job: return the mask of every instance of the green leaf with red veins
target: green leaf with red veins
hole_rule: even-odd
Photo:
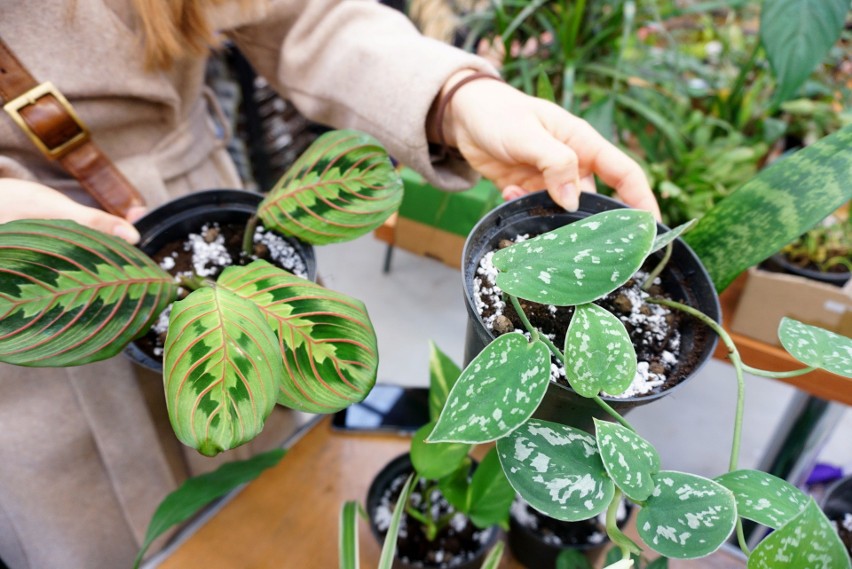
[[[566,333],[565,346],[566,378],[573,389],[582,397],[594,397],[602,391],[613,394],[619,394],[628,388],[636,375],[637,359],[634,347],[623,323],[616,316],[594,303],[577,306]]]
[[[599,455],[595,439],[584,431],[569,426],[532,419],[511,434],[497,442],[497,449],[501,464],[509,482],[522,497],[535,509],[557,519],[565,521],[579,521],[591,518],[606,510],[614,495],[614,484],[607,476]]]
[[[326,133],[317,139],[281,178],[259,206],[258,215],[266,228],[297,237],[309,243],[323,244],[347,241],[368,233],[383,223],[400,206],[403,190],[401,178],[383,147],[372,136],[353,130],[340,130]]]
[[[649,212],[629,209],[617,209],[596,214],[495,252],[492,263],[499,271],[496,282],[500,289],[514,296],[540,303],[560,306],[585,304],[602,297],[625,283],[641,266],[651,249],[656,233],[656,226],[653,216]]]
[[[660,458],[655,448],[646,440],[624,426],[595,419],[596,439],[602,461],[609,475],[626,496],[635,502],[642,502],[650,496],[655,486],[652,476],[660,470]]]
[[[279,380],[278,403],[294,409],[318,413],[332,413],[364,399],[375,384],[378,364],[377,341],[373,327],[363,303],[353,298],[292,275],[259,259],[244,267],[228,267],[219,278],[216,285],[251,301],[259,308],[276,335],[284,364],[284,371]]]
[[[43,367],[73,366],[110,358],[122,350],[132,339],[145,332],[176,295],[174,279],[143,253],[123,240],[65,220],[21,220],[0,225],[0,361],[24,366]]]
[[[264,422],[274,407],[278,379],[284,371],[276,340],[262,313],[250,302],[224,289],[207,287],[196,290],[172,307],[164,353],[164,377],[167,407],[173,428],[180,441],[207,456],[212,456],[250,441],[261,432]]]
[[[778,336],[784,348],[794,357],[807,365],[817,367],[845,377],[852,377],[852,339],[837,334],[818,327],[807,325],[795,320],[784,317],[779,326]]]
[[[550,379],[550,357],[548,349],[541,341],[530,342],[521,334],[512,333],[502,335],[488,345],[465,369],[452,388],[434,430],[426,439],[430,442],[456,442],[476,444],[495,440],[506,435],[526,421],[536,409],[544,396]]]

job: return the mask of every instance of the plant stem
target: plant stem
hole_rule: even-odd
[[[634,432],[636,431],[629,422],[602,399],[601,399],[599,395],[592,396],[592,399],[611,416],[624,426]]]
[[[742,518],[738,516],[737,518],[736,533],[739,547],[745,555],[746,557],[750,557],[750,551],[745,538],[742,521]]]
[[[731,338],[723,328],[711,318],[694,308],[675,301],[659,298],[651,298],[646,301],[666,306],[680,310],[700,320],[714,331],[726,346],[729,352],[728,356],[735,370],[737,382],[737,401],[734,425],[734,431],[729,464],[729,471],[736,470],[737,466],[741,439],[744,405],[745,385],[743,375],[743,364],[739,353]]]
[[[743,363],[742,366],[744,372],[754,375],[764,377],[778,379],[785,379],[804,375],[818,368],[813,366],[797,370],[782,372],[776,372],[754,368]]]
[[[669,243],[661,260],[651,272],[641,287],[643,291],[648,291],[652,285],[654,280],[661,274],[671,257],[673,249],[673,243]]]
[[[549,339],[544,338],[531,323],[522,308],[517,298],[512,295],[507,295],[515,310],[525,327],[531,336],[531,341],[534,342],[539,339],[543,338],[549,341]],[[557,351],[558,357],[562,354],[558,354],[558,350]],[[554,347],[550,349],[555,349],[555,345]]]
[[[617,511],[621,501],[622,492],[617,486],[613,498],[608,507],[606,515],[606,532],[612,542],[622,550],[623,558],[627,559],[632,554],[641,555],[642,549],[619,529],[617,523]]]
[[[254,235],[259,219],[255,213],[254,215],[250,216],[246,224],[242,241],[242,250],[246,257],[250,257],[253,252]]]
[[[190,291],[194,291],[206,286],[212,286],[212,282],[197,275],[193,274],[192,276],[181,276],[179,279],[180,286]]]

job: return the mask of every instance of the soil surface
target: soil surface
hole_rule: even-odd
[[[253,238],[252,255],[247,255],[241,250],[245,223],[224,224],[212,223],[203,226],[198,233],[192,233],[183,239],[170,242],[150,257],[166,271],[175,276],[176,283],[195,275],[214,281],[228,265],[245,265],[257,259],[263,259],[299,277],[307,278],[307,269],[304,261],[285,238],[258,225]],[[145,336],[135,340],[136,345],[154,359],[161,360],[163,352],[171,309],[170,304],[161,314],[158,320]],[[178,298],[182,299],[189,293],[182,286],[178,292]]]
[[[423,524],[407,513],[402,516],[398,541],[397,556],[401,561],[417,567],[438,567],[444,569],[451,569],[469,561],[484,553],[483,548],[497,529],[478,530],[462,513],[457,513],[437,489],[431,491],[430,508],[426,503],[426,482],[420,479],[412,491],[411,502],[422,514],[428,509],[433,519],[447,518],[451,521],[439,532],[434,540],[428,540]],[[370,512],[373,522],[383,538],[386,534],[394,508],[409,472],[397,476],[384,492],[374,512]]]
[[[595,518],[578,522],[566,522],[557,520],[541,513],[532,508],[522,499],[516,498],[511,507],[511,516],[514,523],[537,535],[541,541],[554,547],[565,548],[571,547],[583,549],[593,548],[602,544],[607,540],[605,525],[605,513]],[[617,523],[620,527],[627,521],[629,513],[623,500],[616,517]]]

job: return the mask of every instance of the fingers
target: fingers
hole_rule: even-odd
[[[93,229],[122,238],[132,244],[138,243],[140,236],[137,230],[129,221],[97,209],[75,204],[74,211],[70,211],[66,217]]]

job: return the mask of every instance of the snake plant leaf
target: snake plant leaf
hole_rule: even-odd
[[[466,512],[476,527],[483,528],[498,524],[508,531],[508,519],[510,507],[516,496],[514,489],[509,483],[501,467],[496,448],[492,448],[480,463],[474,472],[469,488],[469,507]]]
[[[654,241],[651,251],[651,254],[662,249],[671,243],[676,239],[694,227],[698,223],[698,219],[692,219],[662,234],[658,234]]]
[[[599,455],[595,439],[585,431],[559,424],[535,419],[531,419],[508,436],[497,441],[497,449],[503,469],[511,485],[532,507],[549,516],[564,521],[580,521],[596,516],[606,509],[614,496],[614,484],[607,476]]]
[[[780,321],[778,335],[782,345],[793,357],[810,366],[818,367],[839,375],[852,378],[852,339],[814,326],[807,325],[793,319],[785,317]]]
[[[786,158],[777,161],[712,208],[684,238],[701,260],[715,284],[717,291],[721,292],[744,270],[762,261],[811,228],[852,198],[852,151],[852,124]]]
[[[550,357],[548,349],[540,339],[530,343],[522,334],[511,333],[502,335],[488,345],[466,368],[450,392],[447,401],[434,429],[428,438],[428,442],[455,442],[475,444],[492,441],[504,436],[517,428],[531,416],[543,398],[550,380]]]
[[[428,443],[424,440],[434,427],[434,423],[428,423],[416,431],[412,438],[410,450],[411,461],[418,476],[425,479],[436,480],[448,476],[461,467],[471,449],[471,445],[456,443]]]
[[[265,227],[290,235],[312,244],[327,244],[351,240],[371,231],[383,223],[400,206],[403,190],[402,181],[384,148],[372,136],[353,130],[340,130],[326,133],[318,138],[280,179],[258,208],[258,215]]]
[[[250,441],[260,433],[275,404],[278,379],[284,372],[277,341],[263,314],[250,302],[220,287],[203,287],[173,305],[164,351],[164,378],[167,408],[174,431],[180,441],[208,457]]]
[[[780,528],[799,514],[807,505],[809,498],[797,488],[784,480],[764,472],[753,470],[738,470],[718,476],[715,480],[730,490],[736,498],[738,514],[742,517],[774,529]]]
[[[623,393],[631,384],[637,372],[637,359],[634,346],[624,325],[617,317],[605,309],[594,304],[584,304],[576,307],[565,337],[565,350],[566,378],[573,389],[581,396],[591,398],[603,391],[612,394]]]
[[[660,458],[655,448],[646,440],[624,426],[595,419],[596,439],[602,461],[610,477],[626,496],[635,502],[641,502],[647,499],[655,488],[653,477],[660,470]]]
[[[278,403],[304,412],[332,413],[364,399],[375,384],[378,364],[377,340],[365,306],[360,301],[290,274],[261,259],[242,267],[228,267],[217,280],[218,285],[254,303],[261,311],[276,335],[284,363],[284,371],[279,380]]]
[[[63,220],[20,220],[0,225],[0,361],[24,366],[39,367],[73,366],[110,358],[122,350],[132,339],[145,332],[176,294],[176,286],[172,277],[141,252],[121,239]]]
[[[461,369],[441,350],[430,340],[430,359],[429,366],[430,372],[429,405],[430,420],[436,421],[439,416],[445,404],[450,391],[461,374]]]
[[[496,283],[502,290],[514,296],[540,303],[560,306],[584,304],[600,298],[622,285],[639,269],[650,250],[656,233],[656,225],[650,212],[625,209],[617,209],[596,214],[495,252],[492,262],[498,271]]]
[[[637,519],[637,528],[639,535],[650,548],[669,558],[688,559],[706,556],[715,551],[724,543],[734,529],[737,517],[736,502],[734,496],[727,488],[712,480],[691,474],[669,471],[661,471],[654,476],[655,488],[639,512]]]
[[[799,569],[805,567],[827,569],[848,569],[852,567],[848,553],[836,530],[811,497],[801,512],[792,520],[763,539],[751,553],[747,565],[748,569]]]

